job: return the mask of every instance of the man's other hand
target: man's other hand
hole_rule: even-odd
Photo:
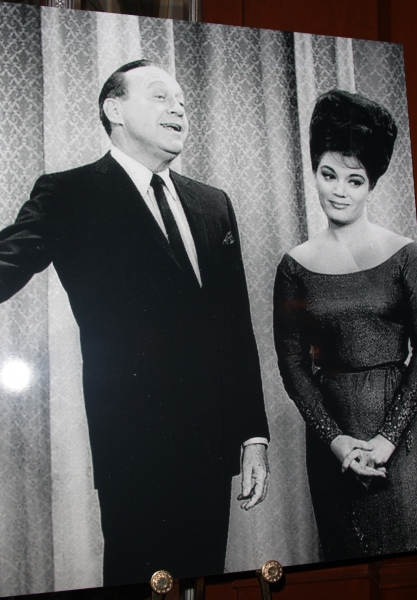
[[[247,445],[243,448],[241,473],[242,477],[242,492],[236,499],[241,502],[241,508],[245,510],[249,510],[259,503],[263,501],[266,496],[269,476],[269,469],[266,445],[256,443]]]

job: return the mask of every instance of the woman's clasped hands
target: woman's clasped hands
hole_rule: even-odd
[[[386,477],[387,470],[384,466],[389,459],[395,448],[391,441],[379,434],[367,442],[347,435],[338,435],[332,442],[330,448],[342,464],[342,473],[350,469],[359,477]]]

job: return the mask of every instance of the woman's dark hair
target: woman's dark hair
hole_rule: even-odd
[[[316,173],[321,158],[327,152],[337,152],[344,156],[354,158],[364,167],[370,182],[370,189],[374,188],[378,180],[386,171],[390,162],[397,134],[397,126],[390,112],[382,106],[358,94],[354,94],[344,91],[335,89],[324,94],[319,97],[314,108],[310,124],[310,152],[313,172]]]
[[[127,86],[125,77],[125,73],[131,70],[142,67],[151,66],[157,66],[155,62],[145,59],[141,59],[126,64],[117,69],[107,80],[104,84],[99,96],[99,112],[101,121],[108,135],[111,136],[111,125],[103,109],[104,101],[108,98],[119,98],[127,95]]]

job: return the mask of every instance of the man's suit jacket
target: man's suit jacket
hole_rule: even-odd
[[[0,233],[0,300],[4,301],[21,288],[36,273],[53,263],[69,298],[80,332],[83,366],[84,390],[96,485],[102,495],[125,489],[127,494],[139,493],[159,473],[163,473],[163,487],[169,491],[188,486],[191,496],[203,471],[213,487],[238,471],[241,444],[249,438],[268,435],[258,357],[252,328],[248,297],[236,222],[229,199],[223,192],[172,172],[172,177],[185,211],[196,246],[203,287],[176,263],[166,239],[131,180],[117,162],[108,154],[95,163],[65,172],[42,176],[36,184],[29,200],[22,208],[15,223]],[[187,475],[179,478],[179,469]]]

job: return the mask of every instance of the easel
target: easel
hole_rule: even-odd
[[[265,563],[262,568],[256,571],[260,584],[262,596],[262,600],[271,600],[270,584],[278,582],[283,577],[283,569],[279,562],[271,560]],[[179,596],[180,600],[204,600],[204,585],[205,587],[204,577],[200,577],[195,579],[188,579],[180,580],[179,585]],[[168,571],[162,570],[154,573],[150,582],[152,590],[152,595],[151,600],[157,600],[164,599],[173,587],[173,579],[171,575]]]

